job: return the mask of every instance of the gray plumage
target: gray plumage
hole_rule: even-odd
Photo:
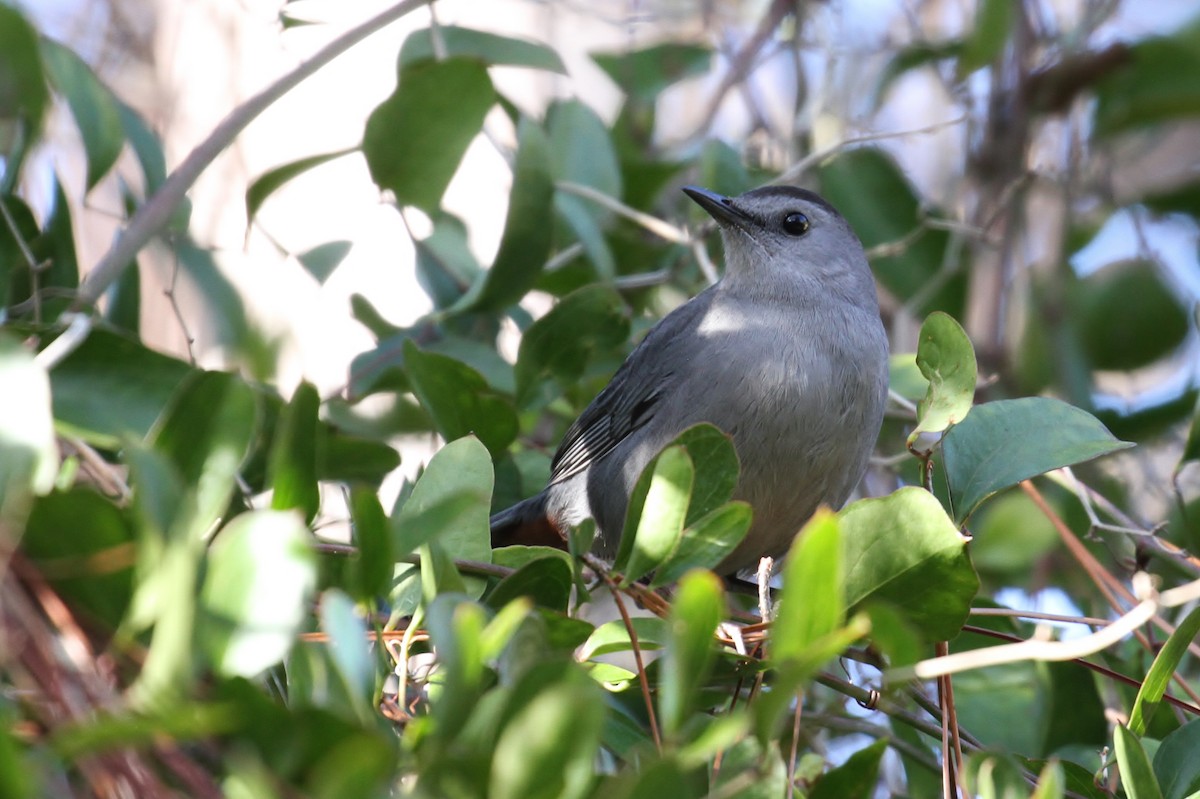
[[[774,186],[729,198],[691,187],[684,190],[718,221],[726,253],[725,277],[655,325],[596,398],[568,430],[554,458],[550,483],[543,492],[492,518],[493,543],[500,546],[515,528],[546,518],[559,530],[593,516],[599,529],[593,551],[609,559],[616,553],[630,492],[647,463],[686,427],[708,421],[731,435],[742,466],[735,497],[750,502],[755,518],[746,539],[719,567],[725,573],[755,565],[761,556],[780,556],[818,504],[840,507],[860,480],[881,425],[888,380],[888,344],[879,315],[874,283],[860,242],[846,221],[818,195],[798,188]]]

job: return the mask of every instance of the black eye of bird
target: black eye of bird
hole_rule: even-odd
[[[805,214],[798,212],[789,212],[783,217],[782,224],[783,231],[792,236],[802,236],[810,229],[810,223],[808,218]]]

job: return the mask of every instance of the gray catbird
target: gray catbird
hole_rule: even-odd
[[[621,535],[629,494],[646,464],[689,425],[708,421],[731,435],[742,467],[734,497],[748,501],[753,509],[753,525],[743,542],[718,568],[725,574],[756,564],[760,556],[779,556],[820,503],[840,507],[861,478],[881,425],[888,384],[888,343],[880,318],[874,283],[861,243],[840,213],[815,193],[794,187],[769,186],[732,198],[690,186],[683,190],[719,224],[726,254],[725,277],[662,319],[628,357],[608,385],[569,428],[553,460],[549,485],[540,493],[491,518],[492,546],[520,543],[562,544],[561,531],[591,516],[599,528],[593,551],[602,557],[614,557]]]

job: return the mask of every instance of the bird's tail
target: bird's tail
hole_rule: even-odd
[[[547,514],[547,495],[542,492],[492,516],[490,520],[491,544],[493,548],[515,545],[538,546],[548,546],[560,549],[566,549],[566,542],[562,534]]]

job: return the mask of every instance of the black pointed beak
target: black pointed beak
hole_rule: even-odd
[[[749,217],[734,206],[730,198],[697,186],[685,186],[682,190],[694,201],[699,205],[722,226],[732,224],[740,227],[751,221]]]

